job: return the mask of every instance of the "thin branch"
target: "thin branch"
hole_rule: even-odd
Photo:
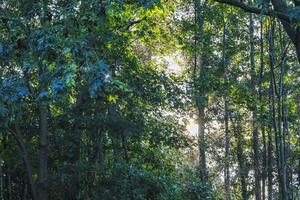
[[[120,29],[126,31],[124,30],[129,30],[130,28],[136,24],[140,23],[146,19],[147,18],[141,18],[143,19],[139,19],[137,20],[131,21],[125,26],[120,28]]]

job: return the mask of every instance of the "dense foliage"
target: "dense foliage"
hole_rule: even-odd
[[[229,5],[219,4],[212,0],[93,0],[85,1],[45,0],[41,1],[17,0],[0,0],[0,200],[28,199],[41,200],[51,199],[158,200],[235,199],[298,199],[300,195],[300,139],[299,134],[300,94],[299,41],[299,1],[291,1],[278,7],[280,0],[245,3],[233,0],[215,0]]]

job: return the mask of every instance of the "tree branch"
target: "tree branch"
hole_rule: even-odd
[[[234,6],[242,9],[247,12],[259,14],[263,13],[264,15],[273,16],[275,15],[276,16],[279,18],[288,22],[291,22],[289,15],[288,15],[284,13],[280,12],[270,9],[265,9],[265,10],[255,7],[250,6],[243,3],[237,0],[214,0],[217,2],[226,4]]]
[[[132,21],[129,22],[126,26],[122,27],[119,28],[124,31],[126,30],[130,30],[129,29],[136,24],[140,23],[146,19],[145,16],[144,18]]]

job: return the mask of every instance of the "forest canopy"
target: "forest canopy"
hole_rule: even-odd
[[[249,200],[300,200],[300,0],[247,1],[237,0],[59,0],[0,0],[0,200],[99,200]]]

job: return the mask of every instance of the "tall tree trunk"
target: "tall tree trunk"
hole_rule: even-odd
[[[199,105],[203,103],[201,102],[200,102],[197,107],[198,107],[198,136],[199,154],[199,167],[200,179],[204,182],[206,183],[207,182],[207,178],[206,161],[206,148],[205,129],[204,121],[205,117],[205,110],[204,112],[205,107],[203,105]]]
[[[261,195],[260,176],[259,147],[258,134],[257,113],[257,107],[256,105],[252,105],[253,125],[253,135],[252,139],[253,157],[254,175],[255,181],[255,199],[257,200],[261,200]],[[251,82],[252,94],[255,98],[256,94],[256,79],[255,64],[255,60],[254,56],[255,52],[254,43],[254,24],[253,15],[251,12],[250,17],[249,27],[250,33],[250,53],[251,73]]]
[[[281,193],[281,188],[282,190],[281,183],[280,169],[279,152],[279,145],[278,132],[276,118],[276,112],[275,101],[277,89],[276,86],[275,75],[274,71],[275,59],[275,48],[274,50],[275,42],[275,20],[273,19],[271,19],[271,24],[269,32],[269,46],[270,66],[270,82],[272,94],[271,95],[271,100],[272,120],[272,124],[274,132],[275,138],[275,148],[276,162],[278,175],[279,183],[280,187],[279,188],[280,195]]]
[[[76,105],[74,109],[74,116],[76,120],[75,121],[73,125],[72,123],[72,128],[71,132],[73,141],[73,145],[71,158],[72,174],[69,187],[69,194],[68,194],[70,199],[76,199],[78,195],[80,188],[80,157],[81,141],[83,129],[82,128],[83,124],[82,121],[84,116],[83,109],[84,101],[84,97],[83,90],[81,85],[78,85],[78,87],[79,93],[78,93]]]
[[[269,126],[268,145],[268,198],[269,200],[273,199],[273,147],[272,130],[274,131],[275,139],[275,150],[276,156],[278,155],[277,134],[276,121],[275,104],[274,95],[275,97],[274,78],[274,73],[272,73],[274,68],[275,62],[274,38],[275,24],[273,18],[270,22],[269,33],[268,43],[269,49],[269,56],[270,74],[270,78],[269,99],[269,111],[272,117],[272,122],[268,124],[273,124]],[[276,159],[277,166],[278,168],[278,159]]]
[[[15,128],[15,132],[12,132],[12,133],[16,140],[19,147],[20,151],[21,154],[24,162],[27,175],[28,176],[28,180],[29,182],[33,200],[37,200],[37,190],[35,182],[33,178],[32,166],[28,156],[28,153],[24,143],[22,139],[21,131],[18,125],[16,125]]]
[[[286,178],[287,184],[287,192],[289,196],[290,199],[294,199],[293,187],[293,183],[292,185],[293,179],[293,174],[292,169],[287,163],[288,159],[289,160],[291,148],[290,142],[291,138],[288,121],[288,112],[285,106],[284,105],[283,112],[283,127],[284,135],[288,136],[287,137],[285,141],[286,141],[285,148],[285,160],[286,170],[286,174],[287,180]]]
[[[236,116],[237,118],[234,123],[232,118],[230,118],[231,120],[231,124],[233,124],[233,129],[237,145],[236,151],[237,155],[238,165],[239,172],[238,172],[240,180],[241,185],[242,199],[243,200],[248,200],[247,184],[246,179],[248,175],[248,171],[246,167],[246,161],[244,153],[244,140],[242,132],[241,121],[240,116]]]
[[[231,198],[231,189],[230,172],[229,164],[230,150],[230,141],[229,124],[229,116],[228,101],[229,100],[225,99],[225,114],[224,118],[225,124],[225,167],[224,171],[225,183],[226,200],[230,200]]]
[[[205,128],[205,105],[206,103],[205,92],[202,88],[197,87],[196,98],[196,105],[198,113],[198,136],[199,158],[199,175],[201,180],[206,183],[208,178],[207,174],[206,163],[206,151]],[[203,11],[202,4],[201,0],[195,0],[195,37],[195,53],[194,72],[193,76],[195,82],[203,82],[205,75],[205,70],[202,59],[204,58],[201,51],[202,41],[200,41],[200,37],[203,32]],[[194,84],[197,85],[199,84]]]
[[[229,123],[229,115],[228,88],[224,89],[226,90],[224,97],[224,116],[225,136],[225,153],[224,157],[225,157],[224,176],[225,182],[224,180],[225,193],[226,191],[225,198],[227,200],[231,200],[231,194],[230,171],[229,166],[230,146],[230,142]],[[228,83],[227,61],[226,58],[226,31],[227,33],[226,26],[225,18],[223,15],[223,35],[222,54],[222,63],[224,70],[224,75],[225,85],[229,84]]]
[[[39,160],[39,172],[38,195],[38,199],[41,200],[47,200],[48,198],[47,184],[48,180],[48,168],[47,164],[48,160],[48,119],[47,120],[48,114],[48,107],[45,102],[40,102],[39,105]],[[48,81],[45,76],[46,68],[41,62],[39,68],[39,72],[40,84],[39,82],[41,92],[46,92],[47,90],[47,83]],[[48,17],[49,16],[48,5],[49,2],[50,1],[46,0],[41,2],[41,16],[40,21],[42,26],[44,26],[44,24],[50,20]]]
[[[72,174],[69,187],[69,198],[72,199],[77,199],[78,194],[80,189],[80,153],[81,135],[81,131],[83,130],[75,130],[74,133],[74,141],[73,145],[74,145],[73,149],[74,149],[72,153],[73,153],[71,160],[72,164],[71,165],[73,169],[71,170],[73,171]]]
[[[277,119],[278,126],[277,124],[278,130],[278,135],[279,149],[279,153],[278,157],[279,161],[279,173],[280,179],[281,195],[281,199],[286,199],[286,176],[286,172],[284,146],[284,139],[283,132],[282,127],[283,129],[282,118],[282,83],[280,80],[279,85],[279,93],[277,97],[277,102],[278,120]]]
[[[287,48],[285,42],[286,44],[284,37],[283,39],[281,28],[279,31],[280,36],[281,52],[281,61],[280,70],[279,83],[278,104],[278,116],[280,124],[277,126],[280,126],[279,131],[280,129],[280,148],[281,154],[280,152],[281,160],[281,164],[282,170],[281,168],[283,187],[284,191],[283,195],[285,196],[285,199],[290,199],[289,194],[287,188],[288,184],[287,183],[287,176],[286,155],[286,132],[284,128],[284,117],[285,119],[284,112],[284,91],[283,93],[284,87],[284,80],[285,72],[286,58],[285,53],[286,55],[286,51],[285,49]]]
[[[48,131],[47,112],[47,107],[44,105],[40,105],[39,110],[39,117],[40,119],[39,124],[40,132],[40,136],[39,143],[40,141],[39,158],[39,188],[38,195],[39,195],[38,199],[41,200],[47,200],[47,183],[48,173],[47,168],[48,152],[47,154],[48,146]]]
[[[272,127],[269,122],[268,129],[268,147],[267,152],[268,150],[267,165],[267,171],[268,189],[268,200],[272,200],[273,198],[273,146],[272,131]],[[269,95],[269,113],[272,117],[272,98],[273,92],[272,81],[270,78]],[[270,58],[270,63],[274,62],[271,59]]]
[[[277,166],[278,175],[279,187],[279,191],[280,199],[285,200],[286,198],[286,180],[285,176],[283,163],[284,155],[284,147],[282,133],[282,81],[281,74],[280,77],[279,84],[279,88],[277,88],[275,72],[274,64],[275,60],[274,40],[275,36],[274,37],[275,29],[275,22],[274,20],[271,24],[269,39],[269,41],[270,59],[274,62],[270,62],[270,70],[272,85],[272,92],[273,90],[272,99],[272,106],[273,124],[275,135],[276,160]],[[277,112],[276,109],[276,96],[277,98]],[[277,118],[277,122],[276,119],[276,112],[278,117]]]
[[[266,181],[267,171],[266,173],[267,165],[267,148],[266,139],[265,126],[265,122],[262,117],[263,113],[264,113],[263,104],[262,82],[264,73],[264,42],[263,37],[264,39],[263,24],[263,20],[260,20],[260,66],[259,85],[259,100],[261,104],[260,109],[260,125],[262,136],[263,143],[262,162],[262,200],[265,200],[266,198]]]

